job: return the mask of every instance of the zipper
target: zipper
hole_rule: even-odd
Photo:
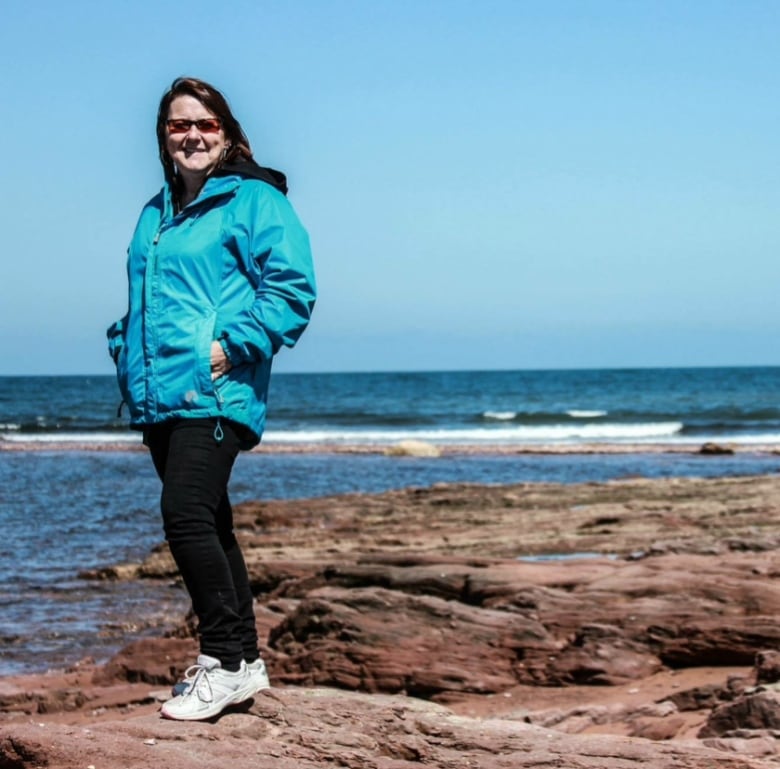
[[[156,325],[154,322],[148,322],[155,313],[158,302],[157,290],[159,261],[157,251],[157,247],[162,233],[166,227],[166,221],[162,220],[159,225],[152,242],[152,247],[146,272],[143,320],[144,358],[145,370],[144,379],[146,392],[145,399],[149,402],[150,383],[155,379],[156,373],[155,361],[158,344]]]
[[[157,246],[163,232],[173,226],[184,224],[187,219],[190,227],[204,212],[204,203],[220,196],[234,194],[236,185],[226,189],[218,189],[206,194],[206,196],[197,198],[180,211],[169,218],[163,217],[152,241],[153,246]],[[149,271],[151,275],[150,288],[146,306],[154,313],[152,298],[156,293],[155,289],[158,278],[159,261],[156,248],[152,252],[150,258],[151,263]],[[221,416],[217,416],[213,437],[218,444],[224,440],[224,432],[221,422]],[[213,389],[219,411],[222,410],[224,399],[215,384]],[[150,355],[148,359],[153,368],[154,357]],[[152,347],[157,350],[157,339],[155,338]]]
[[[224,438],[224,432],[221,423],[221,416],[218,415],[214,432],[214,438],[217,443],[221,443]],[[221,412],[224,401],[224,399],[216,385],[214,385],[214,392],[218,408]]]

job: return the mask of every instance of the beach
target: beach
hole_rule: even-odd
[[[272,388],[272,413],[263,444],[238,458],[229,489],[256,599],[258,627],[274,688],[209,723],[183,725],[160,721],[159,705],[197,653],[188,603],[162,538],[159,511],[160,485],[138,434],[116,415],[116,387],[111,377],[0,377],[0,500],[6,535],[0,549],[0,722],[0,766],[72,769],[159,766],[314,767],[326,764],[387,769],[416,766],[541,767],[761,767],[776,761],[777,661],[780,412],[770,404],[780,382],[780,368],[563,372],[478,372],[278,376]]]
[[[173,565],[164,547],[151,546],[141,558],[100,566],[81,576],[98,584],[160,586],[182,599],[156,631],[128,644],[106,661],[83,660],[58,671],[2,678],[0,702],[5,738],[0,751],[9,766],[32,767],[49,760],[63,769],[90,764],[105,767],[160,765],[214,766],[228,754],[233,766],[321,766],[325,762],[351,766],[549,766],[551,761],[570,767],[765,767],[776,765],[777,649],[780,477],[765,474],[715,477],[616,478],[607,481],[494,483],[439,482],[372,493],[356,492],[298,499],[247,499],[237,506],[236,521],[257,601],[258,625],[274,688],[209,724],[177,724],[161,721],[157,711],[168,687],[192,660],[196,647]]]
[[[166,607],[177,598],[166,585],[141,584],[124,587],[85,579],[82,575],[120,561],[141,559],[162,540],[159,506],[160,485],[145,449],[139,444],[121,443],[119,449],[98,443],[53,446],[38,440],[29,451],[16,442],[0,453],[0,497],[7,534],[0,548],[0,602],[0,637],[6,640],[0,652],[0,676],[64,668],[82,657],[85,645],[100,663],[115,653],[127,635],[142,637],[159,633],[165,625]],[[238,458],[231,483],[231,499],[236,503],[328,497],[338,493],[367,494],[446,483],[502,484],[524,482],[584,483],[634,477],[709,477],[754,475],[778,472],[780,460],[772,451],[760,452],[737,446],[733,454],[701,454],[699,448],[630,452],[623,446],[603,446],[582,452],[560,447],[545,454],[521,446],[491,452],[481,445],[462,449],[424,444],[439,455],[419,456],[398,451],[399,446],[301,451],[297,444],[281,450],[271,443]]]

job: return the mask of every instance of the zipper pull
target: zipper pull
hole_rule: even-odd
[[[224,433],[221,424],[220,418],[217,418],[216,425],[214,432],[214,438],[217,443],[221,443],[224,438]]]

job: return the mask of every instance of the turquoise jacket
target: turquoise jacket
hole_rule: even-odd
[[[243,449],[259,443],[265,423],[267,394],[273,356],[283,346],[292,346],[306,327],[313,308],[316,292],[308,236],[284,194],[252,173],[253,163],[246,163],[247,172],[209,177],[197,199],[175,215],[167,186],[144,207],[128,250],[129,312],[108,329],[109,351],[116,364],[119,387],[129,409],[131,426],[138,429],[173,418],[221,417],[249,428]],[[211,342],[218,339],[232,364],[229,372],[212,383],[210,363]]]

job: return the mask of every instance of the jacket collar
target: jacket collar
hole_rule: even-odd
[[[164,207],[163,216],[164,220],[172,219],[175,215],[180,215],[198,208],[206,201],[212,198],[232,193],[240,184],[240,177],[234,175],[230,176],[210,176],[206,181],[196,199],[177,214],[174,213],[172,190],[166,181],[163,188]]]
[[[232,162],[223,164],[214,171],[213,177],[222,177],[233,175],[243,178],[260,180],[274,187],[281,192],[286,195],[288,191],[287,180],[285,174],[273,168],[260,166],[250,159],[240,157]]]

